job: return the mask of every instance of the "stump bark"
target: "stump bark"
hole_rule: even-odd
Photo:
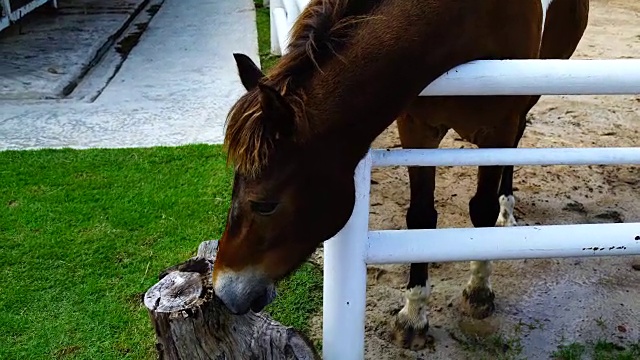
[[[201,242],[196,256],[183,263],[168,268],[159,275],[160,280],[146,292],[144,300],[156,333],[156,347],[159,359],[172,360],[236,359],[240,360],[259,359],[300,359],[321,359],[308,339],[304,335],[293,328],[284,326],[261,313],[250,312],[244,315],[233,315],[214,294],[211,284],[211,273],[217,250],[217,240]]]

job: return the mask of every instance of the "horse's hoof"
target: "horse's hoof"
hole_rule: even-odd
[[[429,344],[433,343],[433,338],[428,333],[429,326],[428,315],[428,305],[429,287],[415,287],[405,292],[406,302],[404,308],[395,315],[392,322],[392,342],[398,346],[403,348],[410,349],[415,351],[425,349]]]
[[[479,320],[484,319],[492,315],[495,311],[495,307],[494,300],[495,296],[493,291],[486,287],[480,287],[476,288],[463,290],[463,298],[461,304],[463,313]]]
[[[433,343],[433,337],[428,334],[428,330],[429,326],[427,322],[424,327],[416,328],[411,325],[405,323],[399,319],[397,314],[393,324],[392,335],[392,339],[393,343],[400,347],[416,351],[425,349],[429,344]]]

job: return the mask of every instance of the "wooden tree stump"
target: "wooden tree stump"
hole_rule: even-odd
[[[160,360],[236,359],[240,360],[259,359],[320,359],[311,342],[302,334],[290,327],[285,327],[262,313],[249,312],[245,315],[233,315],[214,294],[211,284],[211,273],[217,250],[218,243],[214,240],[201,243],[196,256],[183,263],[171,267],[160,274],[160,280],[146,292],[144,300],[156,333],[156,347]]]

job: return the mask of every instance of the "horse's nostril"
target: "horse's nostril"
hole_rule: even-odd
[[[247,307],[242,307],[237,304],[224,301],[224,299],[220,298],[220,299],[227,309],[234,315],[244,315],[249,312],[250,308],[249,306],[243,305]]]
[[[257,312],[255,313],[262,311],[268,304],[268,300],[267,293],[266,289],[262,294],[252,301],[251,306],[250,306],[252,311]]]
[[[256,313],[261,311],[275,299],[276,293],[274,286],[268,286],[258,297],[253,300],[250,306],[252,311],[256,312]]]

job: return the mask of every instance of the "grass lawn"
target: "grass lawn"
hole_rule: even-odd
[[[140,149],[49,150],[0,152],[0,310],[0,359],[155,359],[154,335],[146,310],[141,302],[141,295],[156,282],[159,271],[192,257],[201,241],[220,237],[223,230],[229,201],[232,175],[220,146],[195,145],[191,146]],[[322,287],[321,270],[308,263],[279,286],[279,298],[266,310],[278,321],[305,331],[310,316],[320,309]],[[268,56],[269,26],[267,9],[257,9],[263,69],[273,64],[275,58]]]
[[[580,343],[573,343],[560,346],[556,352],[551,356],[555,360],[581,360],[585,359],[602,360],[635,360],[640,359],[640,343],[636,342],[623,346],[603,340],[600,340],[593,343],[584,344]]]

